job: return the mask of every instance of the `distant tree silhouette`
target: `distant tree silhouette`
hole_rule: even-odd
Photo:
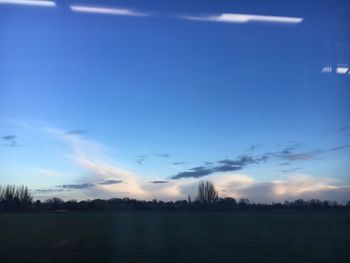
[[[60,198],[55,197],[50,199],[45,200],[44,204],[44,208],[48,209],[49,210],[61,210],[65,209],[65,202]]]
[[[222,211],[223,210],[237,209],[237,202],[234,198],[228,197],[224,197],[226,198],[220,198],[218,201],[218,205]]]
[[[192,203],[191,196],[189,194],[188,197],[187,201],[190,205]]]
[[[30,210],[32,205],[33,198],[29,191],[27,187],[23,185],[19,186],[12,185],[8,185],[4,187],[0,186],[0,200],[1,204],[0,209],[1,210],[8,212],[17,211],[23,211]]]
[[[242,199],[239,199],[238,205],[240,209],[245,209],[249,208],[250,204],[250,201],[249,200],[245,198],[240,198]]]
[[[16,192],[15,196],[18,200],[18,209],[21,211],[29,210],[31,208],[32,204],[33,198],[27,187],[23,185],[16,188]]]
[[[151,201],[139,200],[128,198],[114,198],[107,200],[99,199],[78,201],[73,199],[65,201],[57,197],[51,198],[44,201],[37,200],[33,203],[33,198],[30,192],[26,186],[16,186],[14,185],[0,186],[0,212],[14,212],[37,211],[83,211],[92,210],[101,211],[136,210],[148,210],[152,209],[163,210],[206,210],[224,211],[247,210],[288,210],[286,211],[323,210],[350,211],[350,201],[341,205],[334,201],[325,200],[321,201],[316,199],[306,200],[300,199],[293,201],[286,201],[282,203],[263,204],[250,202],[247,198],[242,198],[237,201],[232,197],[219,198],[214,186],[210,181],[200,181],[198,188],[198,196],[194,202],[188,195],[188,200],[166,201],[160,201],[155,199]]]
[[[198,192],[197,201],[201,202],[199,203],[210,204],[215,203],[218,199],[218,193],[215,189],[215,187],[213,183],[209,181],[200,181],[198,188]]]

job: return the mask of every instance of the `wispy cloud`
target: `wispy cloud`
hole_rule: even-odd
[[[281,170],[282,172],[286,173],[290,173],[297,172],[295,171],[302,169],[299,167],[295,167],[297,168],[285,169]]]
[[[204,166],[200,166],[202,167],[196,167],[184,172],[180,172],[170,178],[172,179],[191,178],[198,178],[203,177],[210,174],[214,173],[216,171],[212,168],[208,168]]]
[[[89,188],[94,187],[94,185],[89,183],[84,183],[82,184],[72,184],[60,185],[56,186],[59,188],[66,189],[85,189]]]
[[[257,181],[252,177],[245,175],[237,175],[233,174],[225,175],[217,175],[210,178],[219,191],[221,196],[230,196],[236,198],[247,198],[252,201],[257,202],[282,202],[285,200],[294,200],[298,198],[310,199],[315,198],[322,200],[335,200],[339,201],[348,200],[350,197],[350,188],[346,186],[337,186],[337,182],[335,179],[327,178],[320,178],[309,175],[299,173],[280,180],[270,181]]]
[[[53,1],[45,0],[0,0],[0,4],[6,4],[23,5],[37,6],[44,7],[55,7],[56,5],[57,4]]]
[[[279,164],[281,166],[285,166],[291,164],[288,162],[284,162]]]
[[[142,165],[145,160],[146,160],[147,156],[148,155],[141,155],[137,156],[138,158],[136,160],[137,163],[141,165],[141,163]]]
[[[61,192],[64,190],[62,189],[53,189],[49,188],[51,189],[35,189],[34,192],[41,193],[48,193]]]
[[[179,165],[186,164],[186,162],[182,161],[178,161],[180,162],[174,162],[170,164],[177,166]]]
[[[222,172],[237,171],[242,169],[244,167],[240,166],[236,166],[226,165],[221,165],[223,166],[218,166],[213,169],[213,173],[216,172]]]
[[[1,137],[2,139],[10,141],[16,139],[17,136],[15,135],[6,135]]]
[[[335,130],[333,131],[338,132],[342,132],[349,131],[350,130],[350,126],[346,125],[347,126],[343,126],[339,128],[338,128]]]
[[[123,182],[122,180],[116,180],[113,179],[109,180],[103,180],[97,183],[100,185],[108,185],[119,184]]]
[[[261,144],[252,144],[254,145],[250,145],[247,150],[248,152],[253,153],[259,148],[263,147],[262,146]]]
[[[149,14],[142,13],[138,12],[128,9],[114,8],[98,6],[92,6],[76,5],[72,5],[71,4],[70,9],[75,12],[86,13],[96,14],[107,15],[126,16],[133,16],[140,17],[149,16]]]
[[[222,22],[229,23],[247,23],[251,22],[268,23],[274,23],[293,24],[297,24],[302,22],[304,18],[298,17],[276,16],[261,15],[249,14],[227,13],[222,13],[224,14],[214,15],[191,16],[181,16],[180,18],[189,20],[202,21]]]
[[[266,155],[251,156],[247,155],[242,155],[235,159],[224,159],[217,162],[217,165],[213,166],[211,162],[206,162],[206,165],[192,168],[187,171],[177,173],[177,174],[171,177],[171,179],[190,178],[198,178],[206,176],[214,173],[223,172],[237,171],[242,169],[246,166],[252,164],[258,164],[266,161],[270,158]]]
[[[317,198],[321,200],[334,200],[338,201],[349,200],[350,196],[350,186],[338,186],[338,181],[331,178],[320,178],[304,174],[294,174],[285,178],[280,180],[262,181],[258,181],[252,177],[244,174],[226,173],[218,173],[218,174],[206,176],[204,180],[209,180],[213,182],[221,197],[247,198],[251,201],[256,202],[268,203],[273,202],[282,202],[286,200],[294,200],[299,198],[308,199]],[[186,196],[189,194],[195,199],[198,187],[198,179],[182,179],[172,181],[172,184],[178,185],[179,192],[182,196]]]
[[[306,199],[334,200],[341,201],[350,199],[350,187],[345,185],[339,187],[336,180],[332,178],[320,178],[302,174],[295,174],[281,180],[263,181],[258,181],[249,175],[231,173],[227,174],[221,173],[217,173],[219,174],[206,176],[205,179],[213,182],[221,197],[247,198],[251,201],[256,202],[268,203],[273,202],[282,202],[286,200],[293,200],[301,198]],[[150,200],[154,198],[159,198],[163,200],[171,200],[185,198],[190,195],[195,199],[198,187],[198,179],[193,179],[165,180],[160,180],[150,181],[144,184],[140,184],[145,192],[151,193],[142,197]],[[65,193],[74,190],[78,191],[81,190],[88,191],[91,195],[95,190],[99,197],[114,197],[119,194],[123,195],[127,194],[132,197],[141,198],[140,196],[126,188],[128,186],[123,184],[124,192],[115,190],[118,185],[106,185],[102,187],[112,187],[114,192],[104,191],[102,192],[98,185],[87,183],[82,184],[72,184],[62,185],[55,189],[38,189],[34,192],[48,194],[44,196],[48,198],[50,193],[61,192],[63,196]]]
[[[153,180],[155,181],[150,181],[150,183],[155,184],[162,184],[167,183],[170,181],[168,180]]]
[[[269,157],[265,155],[257,157],[246,155],[242,155],[235,159],[236,160],[226,159],[218,161],[218,163],[231,166],[245,166],[249,164],[258,163],[262,161],[266,161]]]
[[[283,160],[292,161],[308,160],[312,160],[324,153],[324,151],[322,150],[315,150],[307,152],[301,152],[297,153],[287,149],[279,152],[270,153],[270,155],[274,155],[273,156]]]
[[[336,200],[341,200],[344,194],[339,192],[340,188],[334,184],[336,180],[327,178],[316,178],[308,175],[300,174],[299,175],[295,175],[283,180],[264,182],[257,182],[248,186],[238,188],[234,188],[229,189],[233,195],[237,195],[248,198],[254,201],[261,201],[266,202],[290,200],[298,198],[303,198],[307,199],[312,198],[327,199],[327,193],[332,192],[334,196],[337,196]],[[348,188],[346,195],[350,197],[350,189]]]
[[[321,155],[327,152],[327,150],[321,149],[317,149],[306,151],[301,151],[300,148],[303,144],[304,143],[290,142],[288,146],[284,147],[283,148],[272,152],[267,152],[263,154],[271,159],[276,159],[281,161],[283,162],[279,164],[281,165],[287,165],[295,161],[300,161],[313,160],[320,159],[320,155]]]
[[[62,130],[49,128],[51,129],[46,129],[47,132],[68,144],[71,148],[70,158],[79,166],[85,170],[89,174],[90,178],[87,180],[86,176],[84,177],[76,178],[83,182],[84,186],[88,180],[88,184],[93,184],[95,187],[88,188],[92,195],[103,196],[123,197],[130,196],[140,198],[147,198],[150,194],[141,187],[142,179],[133,173],[121,167],[113,161],[107,156],[105,146],[90,139],[84,138],[78,134],[68,134]],[[105,183],[96,183],[94,182],[107,182]]]
[[[297,147],[288,147],[280,151],[265,153],[266,156],[273,157],[281,160],[285,160],[286,162],[281,163],[280,165],[287,165],[291,162],[298,161],[302,161],[315,160],[324,159],[326,154],[333,151],[337,151],[345,149],[349,147],[350,147],[350,144],[344,144],[346,145],[342,145],[333,147],[326,149],[319,149],[308,151],[300,152],[302,151],[297,151]]]
[[[122,197],[130,197],[150,200],[154,198],[165,200],[172,200],[187,197],[188,193],[194,196],[197,190],[199,178],[213,181],[221,196],[231,196],[236,198],[245,197],[254,201],[265,202],[289,200],[297,198],[313,198],[328,199],[329,195],[335,200],[340,200],[345,196],[349,196],[350,191],[346,186],[338,187],[335,180],[295,174],[293,170],[293,176],[276,181],[257,181],[253,177],[236,173],[248,166],[261,164],[271,160],[288,162],[292,164],[296,161],[308,159],[304,156],[296,158],[295,155],[303,155],[316,151],[309,151],[301,152],[298,145],[286,147],[274,152],[263,154],[245,154],[232,159],[228,158],[213,162],[209,162],[205,165],[195,167],[174,175],[171,179],[148,180],[122,167],[119,162],[105,155],[105,147],[101,144],[90,139],[84,138],[78,134],[68,134],[62,130],[46,129],[50,133],[71,146],[71,159],[78,165],[85,170],[90,177],[82,176],[75,178],[76,184],[62,184],[56,189],[65,189],[62,195],[80,191],[89,198],[97,197],[101,198]],[[317,154],[308,154],[316,158],[320,157],[318,154],[330,152],[332,148],[326,148],[322,150],[316,150]],[[332,147],[341,150],[344,145]]]
[[[207,162],[202,166],[192,168],[178,173],[170,177],[171,179],[192,178],[199,178],[216,173],[237,171],[241,170],[250,165],[264,163],[272,160],[283,161],[278,165],[285,166],[294,163],[294,162],[318,160],[327,158],[327,153],[335,151],[339,151],[350,147],[349,144],[337,146],[330,148],[318,149],[307,151],[300,151],[299,147],[303,144],[297,143],[293,143],[293,144],[273,152],[268,152],[261,154],[253,155],[255,154],[243,154],[234,159],[225,159],[217,161],[216,163],[212,162]],[[284,169],[283,172],[295,172],[297,169]]]
[[[161,154],[156,154],[157,157],[169,158],[170,156],[171,155],[167,153],[163,153]]]
[[[79,135],[86,134],[88,131],[85,129],[74,129],[67,131],[66,134],[73,135]]]
[[[333,151],[342,150],[347,148],[350,147],[350,144],[345,144],[347,145],[342,145],[330,148],[329,151]]]
[[[15,147],[18,146],[17,141],[17,136],[12,134],[10,135],[5,135],[0,138],[6,143],[2,144],[5,146]]]

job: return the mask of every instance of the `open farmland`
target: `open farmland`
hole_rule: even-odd
[[[11,262],[197,262],[350,262],[350,213],[306,212],[238,212],[232,213],[192,212],[127,211],[110,213],[97,212],[27,213],[0,214],[0,261],[4,263]]]

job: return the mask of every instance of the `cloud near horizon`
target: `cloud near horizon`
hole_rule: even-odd
[[[108,160],[109,159],[106,155],[106,150],[104,146],[89,139],[81,137],[80,134],[67,134],[67,133],[57,129],[46,129],[47,132],[70,146],[71,152],[69,155],[70,159],[77,165],[84,169],[89,175],[89,177],[83,176],[78,177],[77,180],[82,182],[82,184],[92,184],[94,187],[87,187],[91,194],[97,196],[120,196],[120,197],[128,195],[137,198],[147,198],[149,194],[141,188],[141,183],[142,181],[140,177],[129,171]]]
[[[268,152],[258,155],[246,154],[238,156],[236,159],[226,159],[217,161],[215,166],[213,166],[214,162],[210,162],[208,161],[204,163],[205,165],[188,169],[187,171],[178,172],[178,173],[170,177],[170,179],[191,178],[200,178],[212,174],[219,172],[223,172],[238,171],[243,169],[247,166],[253,164],[259,164],[264,163],[271,160],[275,160],[284,161],[278,165],[284,166],[288,165],[294,162],[303,161],[307,161],[325,159],[324,155],[331,152],[336,151],[343,150],[350,147],[349,144],[342,145],[325,149],[319,149],[308,151],[297,151],[300,144],[295,144],[293,145],[274,152]],[[289,172],[293,171],[290,168],[288,171]],[[287,172],[287,169],[283,170]]]
[[[94,185],[89,183],[84,183],[82,184],[74,184],[60,185],[56,186],[59,188],[66,189],[85,189],[89,188],[94,187]]]
[[[335,200],[339,202],[350,199],[350,186],[342,187],[336,185],[337,181],[329,178],[317,178],[309,175],[301,174],[294,174],[282,180],[264,181],[257,181],[252,177],[246,175],[236,174],[227,174],[219,173],[214,176],[209,176],[203,179],[212,181],[216,187],[221,197],[247,198],[251,201],[265,203],[289,201],[301,198],[306,199],[317,199],[324,200],[326,199]],[[196,193],[198,185],[198,180],[191,179],[192,183],[180,185],[183,195],[187,192]]]
[[[103,180],[97,183],[100,185],[108,185],[119,184],[123,182],[122,180],[115,180],[111,179],[113,180]]]
[[[35,189],[34,192],[41,193],[46,193],[61,192],[65,190],[63,189],[54,189],[48,188],[50,189]]]
[[[199,180],[209,180],[213,182],[221,197],[247,198],[254,202],[280,202],[302,198],[332,199],[337,201],[350,200],[350,187],[330,178],[320,178],[291,171],[289,176],[279,180],[258,181],[251,176],[239,173],[244,167],[254,164],[260,164],[273,158],[291,161],[304,158],[290,158],[285,156],[297,150],[289,148],[289,152],[277,151],[278,154],[242,155],[235,159],[223,159],[213,163],[208,161],[206,166],[194,167],[185,172],[179,173],[175,178],[163,180],[150,180],[123,168],[106,156],[104,146],[87,138],[83,138],[78,134],[68,134],[62,131],[53,129],[45,130],[69,145],[71,149],[70,158],[74,163],[84,169],[89,174],[76,177],[76,183],[58,185],[57,189],[65,190],[54,194],[61,194],[64,199],[64,191],[75,191],[78,195],[83,191],[81,196],[89,198],[121,198],[126,197],[147,200],[157,199],[162,200],[170,200],[187,199],[188,194],[195,198]],[[50,196],[52,188],[41,192]]]
[[[150,183],[155,184],[162,184],[167,183],[170,181],[168,180],[153,180],[155,181],[150,181]]]
[[[297,174],[290,176],[283,180],[263,181],[256,181],[253,177],[241,174],[229,174],[217,173],[216,175],[206,176],[203,180],[209,180],[213,182],[218,192],[220,197],[246,198],[255,203],[265,203],[291,201],[301,198],[307,200],[312,199],[329,200],[341,202],[346,200],[350,200],[350,186],[337,186],[336,180],[328,178],[317,178],[309,175],[301,174]],[[145,193],[142,197],[136,192],[122,190],[113,188],[113,191],[108,190],[98,189],[98,185],[86,183],[82,184],[62,185],[59,189],[39,189],[35,192],[42,193],[50,193],[75,190],[76,191],[82,190],[87,191],[95,198],[112,198],[117,197],[121,198],[125,197],[151,200],[155,198],[161,200],[172,200],[187,199],[188,194],[195,200],[198,187],[199,180],[194,178],[186,179],[164,181],[152,181],[147,184],[139,183]]]
[[[212,166],[213,162],[205,162],[205,166],[201,166],[192,168],[187,171],[177,173],[177,174],[170,177],[171,179],[190,178],[198,178],[206,176],[214,173],[221,172],[239,171],[248,165],[253,164],[258,164],[266,161],[270,158],[266,155],[251,156],[247,155],[242,155],[235,159],[226,159],[217,161],[217,166]]]

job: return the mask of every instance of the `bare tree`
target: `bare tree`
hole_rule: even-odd
[[[16,188],[16,192],[15,195],[18,200],[20,210],[26,210],[30,208],[33,200],[33,198],[27,187],[28,186],[21,185]]]
[[[0,210],[11,211],[20,211],[29,210],[31,207],[33,198],[27,187],[23,185],[22,186],[8,185],[6,186],[0,186],[0,202],[1,208]]]
[[[218,199],[218,193],[215,189],[215,187],[213,183],[209,181],[200,181],[198,188],[198,192],[197,201],[198,201],[202,203],[215,203]]]

